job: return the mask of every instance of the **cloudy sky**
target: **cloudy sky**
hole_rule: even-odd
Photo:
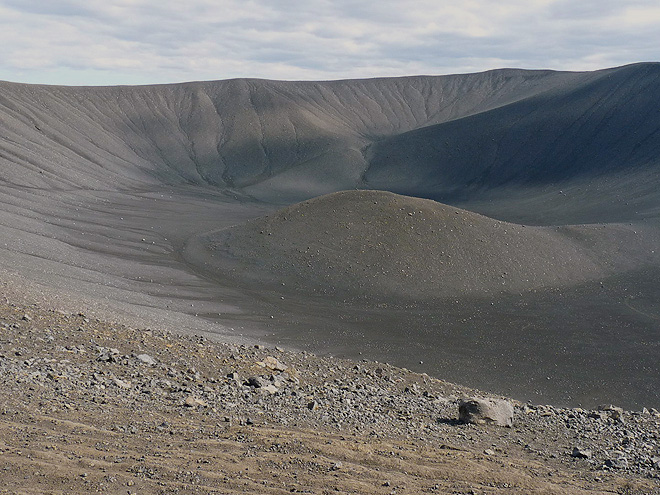
[[[305,0],[0,0],[0,80],[36,83],[78,85],[139,84],[250,77],[293,80],[326,79],[471,72],[503,67],[546,68],[565,70],[591,70],[635,62],[660,60],[660,2],[653,0]]]

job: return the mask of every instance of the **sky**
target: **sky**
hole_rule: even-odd
[[[565,70],[591,70],[660,59],[660,3],[656,0],[360,0],[17,0],[0,0],[0,80],[29,83],[73,85],[149,84],[248,77],[288,80],[320,80],[427,74],[431,75],[473,72],[506,67]]]

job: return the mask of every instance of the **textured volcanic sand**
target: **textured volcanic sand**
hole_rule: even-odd
[[[567,404],[613,402],[635,407],[660,405],[658,224],[660,216],[660,115],[658,108],[660,64],[642,64],[588,73],[506,70],[467,75],[302,83],[244,80],[129,88],[67,88],[0,83],[0,270],[3,280],[20,298],[78,311],[82,302],[92,313],[116,320],[217,335],[223,339],[256,339],[357,357],[359,353],[519,398]],[[375,188],[435,199],[451,206],[386,195],[373,206],[367,203],[330,205],[332,197],[279,209],[327,192]]]
[[[186,258],[205,274],[211,276],[215,270],[222,277],[262,284],[267,283],[283,292],[289,287],[305,293],[330,294],[345,299],[411,303],[475,294],[488,295],[549,287],[561,287],[601,278],[624,267],[635,269],[644,264],[659,263],[660,255],[651,252],[660,239],[658,233],[648,229],[636,237],[642,241],[633,245],[629,241],[634,228],[613,225],[554,228],[525,226],[495,220],[484,216],[431,201],[376,191],[347,191],[320,197],[282,209],[274,214],[249,221],[245,224],[200,236],[186,244]]]
[[[651,378],[657,375],[655,323],[658,319],[657,290],[659,236],[656,228],[616,224],[561,227],[526,227],[493,219],[430,201],[373,191],[351,191],[317,198],[232,227],[193,238],[188,242],[184,256],[201,273],[223,285],[238,285],[271,301],[263,310],[275,313],[270,328],[276,341],[354,358],[366,355],[473,385],[536,401],[549,399],[559,403],[597,404],[613,394],[627,404],[641,405],[658,399]]]

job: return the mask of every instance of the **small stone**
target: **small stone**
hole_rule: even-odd
[[[623,408],[612,405],[602,405],[598,407],[598,411],[604,411],[608,413],[611,419],[616,420],[622,420],[623,415],[624,411]]]
[[[275,371],[284,372],[288,370],[288,366],[285,365],[275,358],[271,356],[267,356],[263,361],[263,366],[270,369]]]
[[[570,457],[584,459],[588,459],[592,457],[592,451],[587,449],[583,449],[578,447],[574,447]]]
[[[119,356],[120,352],[117,348],[98,348],[99,354],[96,361],[107,362],[116,362]]]
[[[495,451],[491,449],[485,449],[484,452],[485,455],[491,456],[495,455]]]
[[[278,392],[279,390],[280,389],[276,386],[272,384],[269,385],[263,388],[264,391],[270,393],[270,394],[274,394]]]
[[[157,363],[156,362],[150,355],[146,354],[141,354],[136,356],[137,359],[141,362],[148,365],[154,365]]]
[[[263,380],[259,377],[252,376],[247,379],[246,384],[247,385],[255,388],[259,388],[263,387],[264,384]]]
[[[513,424],[513,405],[509,402],[505,400],[495,399],[487,399],[471,398],[473,399],[464,400],[459,403],[459,420],[465,423],[478,424],[476,425],[489,424],[505,427],[511,427]]]
[[[193,396],[188,396],[184,402],[185,407],[196,407],[200,406],[202,407],[206,407],[208,406],[207,402],[201,399],[192,397]]]
[[[609,459],[605,461],[605,465],[610,468],[617,469],[624,469],[628,468],[628,460],[624,457],[617,457],[619,458]]]
[[[343,467],[343,463],[341,461],[337,461],[339,462],[334,463],[332,467],[331,468],[332,471],[336,471],[341,469]]]
[[[132,386],[131,382],[122,380],[117,378],[113,378],[112,382],[118,387],[124,389],[130,389]]]
[[[308,409],[313,411],[318,409],[319,405],[317,401],[310,401],[307,405],[307,407]]]
[[[32,319],[28,314],[24,314],[22,318],[22,320],[27,321],[31,321]]]

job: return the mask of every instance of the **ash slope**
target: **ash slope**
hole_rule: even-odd
[[[658,64],[641,64],[590,73],[502,70],[467,75],[307,83],[241,80],[145,87],[75,88],[0,84],[0,274],[24,299],[74,311],[82,304],[97,315],[142,326],[159,326],[270,341],[324,352],[364,355],[521,398],[565,404],[615,402],[641,407],[660,403],[657,332],[660,317],[659,268],[622,273],[642,264],[658,243],[647,251],[660,211]],[[302,199],[358,186],[429,197],[503,220],[529,224],[610,223],[601,234],[599,227],[564,229],[610,277],[567,290],[505,295],[480,302],[458,297],[428,311],[374,310],[328,302],[266,294],[261,283],[251,291],[192,272],[179,256],[185,241],[201,233],[236,225]],[[510,368],[501,368],[501,357],[516,349]],[[619,254],[640,246],[629,262]],[[561,146],[540,146],[560,138]]]
[[[409,301],[565,286],[601,278],[619,270],[635,268],[658,258],[651,251],[660,238],[653,229],[638,235],[639,243],[629,243],[634,229],[622,226],[576,226],[568,228],[531,227],[504,222],[432,201],[377,191],[347,191],[332,194],[299,203],[241,225],[199,236],[188,243],[185,253],[186,259],[205,275],[262,285],[267,283],[281,291],[289,287],[304,291],[370,299],[383,297]]]
[[[74,189],[128,190],[189,185],[238,190],[268,201],[291,203],[330,192],[358,187],[385,190],[444,201],[457,199],[480,200],[485,192],[514,187],[518,191],[551,184],[579,182],[600,198],[604,192],[636,203],[625,211],[637,216],[658,207],[657,186],[660,149],[660,64],[639,64],[600,71],[580,73],[504,69],[476,74],[323,82],[284,82],[247,79],[159,86],[88,88],[55,87],[0,83],[0,120],[3,126],[0,142],[0,181],[8,185],[51,190]],[[601,210],[595,221],[621,220],[621,204]],[[607,187],[608,177],[625,173],[626,188]],[[580,201],[571,206],[579,217]]]
[[[321,82],[284,82],[247,79],[141,87],[73,88],[0,83],[0,118],[4,125],[1,152],[3,181],[28,187],[61,188],[83,187],[109,189],[188,184],[253,189],[268,197],[267,190],[310,197],[319,192],[355,186],[368,166],[364,153],[366,147],[378,140],[432,124],[449,121],[511,103],[584,76],[565,73],[507,70],[470,75]],[[275,177],[289,171],[281,181]]]
[[[379,140],[370,151],[372,165],[365,175],[365,181],[373,188],[386,188],[395,192],[446,198],[453,196],[472,197],[485,190],[516,186],[530,187],[552,183],[601,180],[608,176],[658,173],[658,154],[660,150],[660,113],[657,102],[660,85],[660,64],[626,66],[616,70],[593,73],[570,84],[561,85],[501,107]]]

